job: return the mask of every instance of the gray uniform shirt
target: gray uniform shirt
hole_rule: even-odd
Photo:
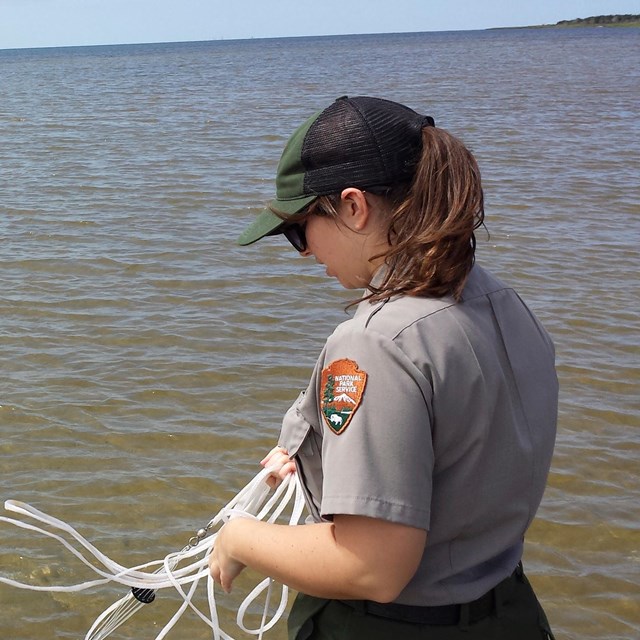
[[[532,313],[512,289],[476,265],[470,274],[460,303],[450,298],[399,297],[384,303],[360,303],[354,316],[336,328],[321,353],[307,389],[285,415],[280,441],[295,459],[314,521],[329,519],[335,514],[350,514],[382,519],[428,530],[428,538],[419,569],[396,602],[417,605],[437,605],[467,602],[479,597],[511,573],[521,557],[524,534],[535,514],[543,494],[555,440],[558,390],[552,341]]]

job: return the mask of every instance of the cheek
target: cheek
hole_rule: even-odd
[[[331,241],[332,229],[335,226],[333,222],[323,217],[312,217],[307,223],[305,230],[307,245],[314,255],[325,255],[335,243]]]

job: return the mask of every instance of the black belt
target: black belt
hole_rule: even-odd
[[[456,625],[462,620],[463,614],[468,624],[473,624],[491,615],[496,610],[496,592],[500,586],[514,579],[514,577],[522,575],[522,570],[520,564],[512,575],[481,597],[469,603],[434,606],[417,606],[394,603],[381,603],[365,600],[341,600],[340,602],[362,613],[408,623],[432,625]]]

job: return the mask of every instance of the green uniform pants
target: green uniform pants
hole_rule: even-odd
[[[472,624],[465,620],[465,605],[461,607],[459,623],[450,625],[417,624],[394,620],[365,613],[338,600],[327,600],[299,594],[289,615],[289,640],[555,640],[545,614],[524,574],[520,572],[500,584],[494,591],[495,605],[491,614]]]

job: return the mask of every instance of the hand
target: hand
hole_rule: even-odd
[[[230,541],[233,540],[233,529],[241,525],[242,517],[229,522],[222,527],[218,533],[212,550],[208,559],[209,571],[214,581],[218,584],[220,584],[226,593],[231,593],[233,580],[241,573],[246,566],[233,558],[230,552]]]
[[[269,452],[265,458],[259,463],[266,468],[273,468],[272,472],[266,481],[271,488],[275,488],[281,482],[285,479],[287,475],[296,471],[295,462],[289,458],[288,452],[285,448],[278,446]]]

